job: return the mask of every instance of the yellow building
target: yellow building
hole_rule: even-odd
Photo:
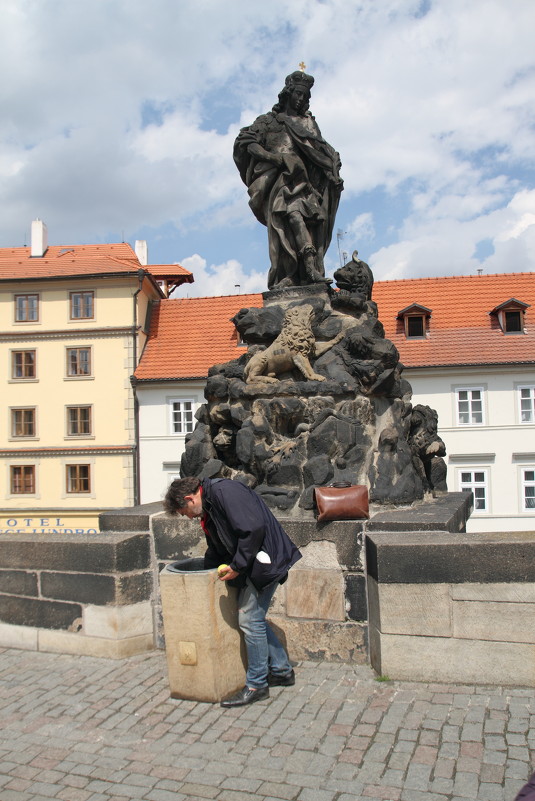
[[[145,343],[152,302],[168,295],[176,285],[194,280],[191,274],[179,265],[146,265],[146,243],[136,243],[136,253],[127,243],[48,248],[46,226],[40,221],[33,221],[31,247],[0,249],[0,375],[4,378],[0,419],[0,485],[4,499],[0,504],[0,531],[41,533],[69,531],[90,532],[97,530],[98,514],[106,509],[135,505],[139,500],[138,439],[137,412],[131,379]]]

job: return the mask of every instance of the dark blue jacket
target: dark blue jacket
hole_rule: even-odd
[[[301,556],[299,551],[259,495],[242,483],[227,479],[205,479],[201,482],[203,510],[208,514],[206,520],[208,549],[205,555],[205,568],[216,567],[224,561],[241,575],[231,583],[242,587],[248,575],[258,591],[274,581],[284,581],[290,568]],[[265,551],[271,560],[269,565],[255,558],[260,550]]]

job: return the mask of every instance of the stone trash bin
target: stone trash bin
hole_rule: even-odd
[[[160,587],[169,681],[172,698],[209,702],[218,702],[245,685],[245,650],[238,627],[237,589],[218,579],[217,569],[204,569],[203,558],[193,558],[166,565],[160,573]]]

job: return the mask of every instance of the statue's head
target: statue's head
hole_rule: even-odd
[[[279,94],[279,102],[272,109],[277,112],[284,111],[289,106],[300,114],[305,114],[309,107],[310,92],[315,80],[312,76],[300,71],[295,71],[286,77],[284,87]]]

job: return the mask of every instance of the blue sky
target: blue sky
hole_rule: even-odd
[[[0,120],[0,247],[28,244],[31,219],[39,217],[47,223],[51,245],[147,239],[150,263],[181,263],[194,272],[196,282],[182,291],[190,296],[265,291],[268,265],[267,234],[248,209],[248,196],[232,160],[232,146],[239,129],[273,106],[286,77],[303,59],[315,80],[310,107],[326,139],[340,152],[345,187],[326,264],[329,275],[339,266],[340,253],[357,250],[373,269],[376,280],[535,270],[535,4],[530,0],[291,0],[150,0],[3,0],[0,53],[2,116]]]

